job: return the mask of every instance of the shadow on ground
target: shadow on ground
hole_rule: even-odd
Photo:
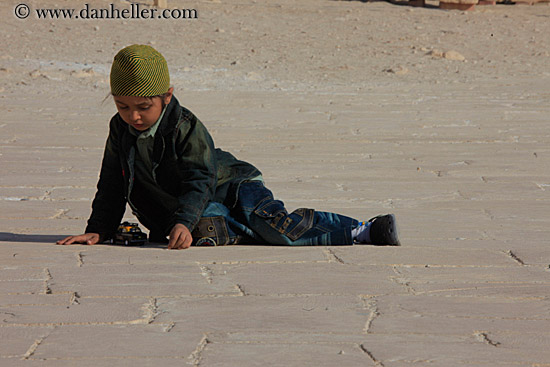
[[[68,236],[66,235],[56,235],[34,234],[21,234],[6,232],[0,232],[0,242],[22,242],[35,243],[46,243],[55,244],[55,242]],[[121,247],[144,248],[158,248],[160,249],[168,247],[166,244],[151,242],[147,242],[143,245],[137,246],[127,246],[110,244],[110,243],[106,241],[100,245],[107,245]]]
[[[54,235],[32,234],[20,234],[5,232],[0,232],[0,241],[11,242],[29,242],[50,243],[54,243],[59,240],[67,236],[62,235]]]

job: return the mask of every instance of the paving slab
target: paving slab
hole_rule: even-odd
[[[44,268],[37,267],[31,268],[33,267],[11,266],[4,266],[0,268],[0,282],[9,281],[43,281],[47,279],[47,276]]]
[[[44,281],[4,281],[0,283],[0,294],[4,295],[25,294],[30,294],[45,293],[45,289],[46,290]]]
[[[223,331],[212,331],[205,334],[208,343],[244,344],[248,342],[259,344],[300,344],[337,345],[358,346],[358,342],[362,336],[348,333],[344,330],[327,333],[311,332],[307,330],[297,331],[277,331],[273,332],[267,331],[258,331],[248,330],[246,331],[225,332]]]
[[[33,358],[25,359],[16,358],[2,359],[3,366],[10,367],[37,367],[41,366],[48,367],[70,367],[76,365],[86,367],[91,367],[101,365],[109,366],[132,367],[153,367],[161,365],[163,366],[172,367],[187,365],[189,360],[187,358],[153,357],[146,357],[142,358],[132,357],[108,357],[95,356],[91,357],[71,358],[31,359]]]
[[[491,331],[486,333],[485,338],[490,341],[493,345],[509,349],[515,349],[523,351],[530,351],[535,355],[539,355],[543,357],[543,360],[550,360],[550,351],[548,351],[548,346],[550,342],[550,332],[542,333],[530,331],[525,331],[520,333],[507,331]]]
[[[234,332],[238,331],[271,332],[300,332],[304,330],[314,333],[344,333],[360,335],[365,329],[370,312],[360,296],[349,296],[305,295],[285,297],[263,296],[222,297],[210,298],[189,298],[175,299],[163,298],[156,300],[159,314],[154,322],[168,323],[172,322],[177,323],[173,330],[178,330],[182,327],[202,330],[206,333],[213,331]]]
[[[144,325],[114,325],[92,326],[67,326],[57,327],[45,338],[41,342],[32,355],[32,359],[63,359],[76,361],[81,360],[102,358],[100,359],[117,361],[124,358],[133,359],[147,358],[158,359],[157,363],[162,363],[162,359],[172,359],[184,364],[200,343],[203,336],[199,331],[186,330],[185,334],[170,331],[169,325]]]
[[[145,294],[152,297],[187,295],[238,295],[239,293],[234,283],[227,279],[219,277],[209,277],[208,269],[195,264],[186,264],[182,265],[174,264],[168,266],[164,264],[127,264],[87,265],[70,269],[55,267],[50,268],[51,279],[48,284],[50,291],[54,293],[75,292],[82,297],[141,297]]]
[[[52,332],[53,327],[2,327],[0,330],[2,337],[2,343],[0,343],[0,360],[4,366],[4,361],[11,359],[23,358],[28,352],[37,340],[42,340]]]
[[[448,296],[452,295],[463,296],[490,297],[500,297],[532,299],[536,299],[547,298],[543,295],[550,293],[550,284],[497,284],[477,283],[465,284],[467,285],[454,284],[450,284],[446,286],[429,284],[421,284],[414,287],[415,291],[419,294],[437,295]]]
[[[384,366],[395,367],[429,366],[438,367],[444,367],[449,366],[449,363],[460,365],[461,361],[435,360],[413,360],[411,361],[388,361],[384,362]],[[530,367],[533,365],[528,362],[517,362],[507,363],[499,362],[499,364],[493,366],[519,366]],[[463,365],[470,367],[484,367],[491,366],[491,364],[487,362],[473,362],[469,361]]]
[[[537,351],[505,347],[492,340],[482,332],[470,336],[416,335],[391,336],[391,346],[387,335],[369,335],[361,345],[366,350],[372,355],[374,359],[384,364],[396,361],[416,361],[452,365],[467,365],[470,361],[479,364],[485,363],[495,365],[500,365],[522,363],[535,363],[540,360],[544,361],[549,358],[549,353],[546,349]]]
[[[2,316],[2,325],[7,326],[51,326],[69,324],[83,325],[94,324],[147,324],[152,316],[154,307],[154,300],[145,298],[104,298],[102,299],[80,299],[74,302],[70,305],[25,305],[13,307],[4,307],[0,308],[0,313]]]
[[[446,248],[462,249],[466,253],[472,249],[477,250],[482,249],[500,251],[508,251],[513,244],[509,241],[502,240],[498,240],[491,238],[487,238],[469,239],[461,237],[457,237],[444,239],[438,238],[424,238],[421,233],[411,234],[411,237],[407,238],[407,247],[411,247],[440,248],[444,242]]]
[[[234,344],[230,343],[217,344],[219,343],[207,344],[202,353],[201,364],[209,366],[268,366],[313,366],[317,365],[350,366],[375,366],[375,364],[358,345],[308,344],[304,343],[288,344],[267,344],[251,342]]]
[[[390,293],[395,294],[407,292],[406,288],[391,279],[396,274],[391,267],[372,266],[371,267],[341,264],[335,260],[329,264],[325,263],[251,264],[223,265],[208,265],[208,269],[213,273],[212,279],[224,279],[229,280],[234,284],[238,284],[246,294],[255,295],[330,294],[353,295],[376,295]],[[331,273],[330,277],[322,277],[327,272]],[[319,278],[324,278],[324,282],[318,282]]]
[[[26,242],[0,242],[0,258],[3,266],[10,267],[39,267],[46,268],[53,265],[68,266],[78,266],[77,254],[79,249],[73,247],[71,248],[63,246],[55,246],[50,242],[40,243],[36,242],[32,243]]]
[[[253,366],[501,366],[550,367],[549,345],[550,187],[549,110],[550,54],[550,6],[496,7],[465,13],[394,5],[386,2],[307,0],[273,0],[269,2],[234,0],[195,2],[200,18],[191,20],[84,19],[18,19],[13,12],[19,1],[1,1],[0,116],[0,366]],[[217,146],[257,166],[276,197],[284,201],[290,211],[304,206],[365,220],[381,213],[396,213],[401,230],[402,247],[348,246],[297,248],[254,245],[169,251],[164,244],[134,248],[114,246],[55,246],[54,241],[83,231],[89,216],[110,119],[116,109],[107,96],[112,56],[122,47],[145,39],[166,56],[178,100],[196,114],[208,128]],[[80,7],[67,0],[29,2],[31,9]],[[451,49],[465,55],[464,62],[434,57]],[[107,0],[98,0],[90,7],[109,7]],[[137,221],[128,209],[123,220]],[[128,2],[116,2],[115,8],[129,7]]]
[[[66,306],[72,304],[74,297],[74,292],[68,292],[64,294],[52,294],[38,293],[23,294],[19,293],[15,294],[2,294],[0,301],[0,306],[3,307],[28,306],[33,305],[62,305]]]
[[[142,247],[131,249],[121,246],[113,246],[97,245],[89,247],[79,247],[75,249],[81,254],[83,265],[112,264],[154,264],[222,264],[249,263],[280,263],[328,262],[328,257],[322,247],[306,248],[295,247],[289,248],[278,246],[234,246],[210,248],[194,248],[184,252],[167,250],[165,245],[155,245],[148,247]]]
[[[545,335],[548,329],[546,319],[529,319],[529,314],[522,318],[490,317],[474,317],[464,316],[456,317],[443,314],[432,314],[428,316],[417,314],[393,312],[389,312],[373,320],[370,326],[369,332],[373,334],[382,334],[387,335],[390,339],[392,334],[405,335],[416,335],[420,334],[425,335],[456,335],[461,336],[470,335],[483,332],[504,332],[513,333],[520,336],[524,333],[538,333]]]
[[[514,261],[502,253],[485,249],[469,250],[449,248],[441,248],[436,252],[430,248],[402,246],[404,247],[391,247],[359,246],[361,245],[347,248],[341,248],[335,247],[333,251],[344,263],[363,265],[415,266],[419,267],[434,266],[457,267],[486,266],[509,266],[514,265]],[[364,257],[360,254],[365,251]]]
[[[518,263],[517,265],[512,265],[504,267],[490,266],[477,267],[473,266],[467,268],[461,267],[436,267],[432,266],[424,267],[396,267],[397,278],[402,282],[410,282],[410,284],[427,284],[431,285],[448,284],[461,284],[459,285],[487,283],[488,284],[550,284],[550,277],[545,269],[539,266],[525,266]]]
[[[516,298],[508,298],[504,295],[496,297],[449,296],[404,296],[397,295],[393,296],[374,297],[373,301],[380,315],[396,316],[397,314],[411,316],[440,316],[470,318],[477,319],[481,318],[506,319],[545,320],[550,319],[550,304],[548,299]]]

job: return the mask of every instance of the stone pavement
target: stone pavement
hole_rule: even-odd
[[[82,105],[81,100],[101,101],[102,93],[40,97],[31,108],[32,95],[18,95],[9,109],[3,100],[0,193],[0,366],[388,366],[550,366],[550,229],[550,158],[548,122],[550,99],[544,80],[508,80],[474,85],[417,85],[397,83],[358,93],[224,92],[187,92],[182,100],[208,125],[218,145],[259,166],[273,191],[292,209],[303,205],[364,218],[384,212],[395,212],[401,225],[402,248],[362,246],[291,248],[264,246],[240,246],[169,251],[159,247],[129,248],[101,245],[92,247],[52,245],[57,238],[81,232],[88,214],[112,106]],[[87,115],[88,125],[74,117]]]

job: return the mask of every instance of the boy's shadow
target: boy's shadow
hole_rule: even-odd
[[[7,232],[0,232],[0,242],[18,242],[25,243],[23,242],[36,243],[45,243],[54,244],[58,241],[68,236],[66,235],[54,235],[32,234],[19,234]],[[163,243],[149,242],[139,246],[126,246],[111,244],[107,241],[97,245],[109,245],[119,247],[142,248],[166,248],[167,244]]]
[[[54,243],[57,241],[67,236],[61,235],[53,235],[31,234],[20,234],[5,232],[0,232],[0,241],[7,242],[29,242],[50,243]]]

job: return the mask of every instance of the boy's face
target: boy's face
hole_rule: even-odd
[[[149,128],[158,120],[163,109],[163,102],[161,98],[136,97],[134,96],[114,96],[114,101],[120,115],[125,122],[139,131],[143,131]],[[164,103],[165,105],[169,104],[172,97],[173,88],[170,88],[164,98]]]

